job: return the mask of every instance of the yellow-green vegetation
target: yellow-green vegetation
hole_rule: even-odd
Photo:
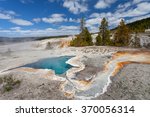
[[[121,20],[121,21],[115,33],[114,38],[114,45],[117,46],[128,46],[129,44],[130,34],[129,30],[124,21],[125,20]]]
[[[20,80],[16,80],[13,76],[14,75],[9,74],[8,75],[0,76],[0,92],[4,93],[7,92],[8,92],[15,88],[19,87],[21,82]]]
[[[73,46],[77,47],[84,46],[92,46],[93,44],[91,34],[89,32],[87,27],[85,27],[85,22],[84,18],[81,19],[80,27],[81,33],[79,35],[78,34],[76,38],[71,41],[70,45]]]
[[[108,28],[108,23],[106,19],[107,18],[103,18],[101,22],[101,24],[99,28],[99,32],[97,37],[96,38],[96,45],[99,46],[111,45],[112,41],[111,43],[110,36],[110,30]]]
[[[131,23],[128,23],[127,26],[129,29],[131,33],[137,33],[135,32],[140,33],[145,32],[145,30],[150,28],[150,17],[148,18],[147,18],[135,21]],[[114,28],[114,29],[111,30],[114,31],[118,28]]]
[[[150,21],[150,18],[145,19],[131,23],[127,25],[125,23],[123,19],[120,22],[117,28],[114,29],[110,31],[109,29],[108,20],[107,22],[106,18],[103,18],[101,22],[101,24],[99,28],[99,32],[97,38],[96,36],[96,41],[95,45],[100,46],[125,46],[136,47],[134,48],[140,47],[140,40],[137,35],[137,33],[134,38],[135,39],[131,39],[131,33],[139,32],[143,32],[147,27],[148,29],[148,25]],[[90,33],[87,28],[86,26],[85,28],[85,21],[83,17],[81,20],[80,26],[81,32],[76,38],[71,41],[70,45],[73,46],[79,47],[82,46],[92,46],[93,44],[92,38]],[[110,35],[112,35],[111,39],[110,40]],[[137,27],[139,28],[134,28],[134,26]],[[140,27],[141,25],[141,29]]]
[[[137,32],[137,33],[144,32],[145,32],[146,29],[150,28],[150,17],[148,18],[139,20],[128,24],[127,25],[130,29],[132,33]]]

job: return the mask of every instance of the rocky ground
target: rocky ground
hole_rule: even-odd
[[[84,65],[84,69],[76,73],[76,79],[70,79],[70,81],[79,80],[87,80],[92,81],[91,77],[96,76],[98,77],[105,68],[105,66],[111,59],[113,54],[119,51],[139,51],[139,49],[122,48],[110,47],[82,47],[80,48],[68,47],[68,41],[72,38],[68,38],[63,41],[57,40],[54,39],[50,41],[53,46],[53,44],[57,45],[47,49],[47,43],[49,40],[38,41],[34,42],[28,42],[20,43],[5,45],[0,45],[0,99],[17,99],[21,100],[28,99],[48,99],[52,100],[57,99],[63,100],[70,99],[83,99],[74,97],[78,93],[73,94],[69,94],[63,91],[63,87],[68,80],[63,76],[59,76],[55,75],[53,71],[49,70],[41,70],[21,68],[17,69],[9,70],[10,69],[18,67],[28,63],[31,63],[43,58],[62,56],[79,56],[83,65]],[[150,79],[149,81],[150,73],[150,64],[137,64],[133,63],[127,65],[120,70],[115,76],[111,77],[112,83],[108,84],[107,91],[103,94],[91,99],[150,99]],[[102,83],[96,83],[98,87]],[[101,79],[99,79],[94,82],[101,81]],[[107,77],[104,84],[103,85],[107,82]],[[90,87],[89,83],[87,87]],[[90,92],[93,90],[91,88]]]
[[[96,98],[94,99],[106,100],[140,100],[150,100],[150,65],[142,64],[131,64],[127,65],[122,69],[121,70],[118,74],[111,78],[112,83],[108,86],[107,90],[104,94],[99,96]]]
[[[37,77],[35,78],[31,76],[30,77],[25,75],[23,76],[25,77],[19,77],[19,75],[11,74],[13,75],[8,74],[6,75],[8,78],[13,77],[13,81],[14,80],[16,79],[20,81],[20,85],[19,86],[15,85],[17,86],[14,85],[10,91],[5,90],[7,89],[2,89],[2,85],[6,86],[5,85],[0,83],[1,88],[0,89],[0,99],[3,100],[34,100],[32,99],[36,100],[40,99],[41,100],[49,99],[54,100],[58,100],[56,99],[62,100],[67,99],[64,95],[59,89],[61,81],[50,80],[45,78],[40,77],[40,78]],[[2,79],[5,77],[2,75],[1,74],[0,79]]]

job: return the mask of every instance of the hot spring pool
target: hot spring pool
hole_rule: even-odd
[[[21,67],[29,67],[37,69],[51,69],[55,71],[55,74],[64,74],[67,70],[71,68],[72,66],[66,63],[66,61],[67,61],[73,57],[74,56],[61,56],[63,57],[58,57],[50,58],[42,59],[38,61],[33,63],[27,64]]]

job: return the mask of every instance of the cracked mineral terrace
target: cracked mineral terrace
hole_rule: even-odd
[[[123,48],[115,47],[95,47],[97,46],[89,47],[68,47],[68,41],[71,40],[71,36],[67,38],[62,38],[63,42],[58,39],[45,40],[39,41],[19,43],[0,46],[0,79],[2,79],[6,76],[12,76],[16,79],[21,81],[20,86],[9,91],[4,93],[0,91],[0,99],[150,99],[150,82],[149,78],[150,76],[150,50],[140,49]],[[62,56],[75,56],[67,61],[67,63],[74,66],[68,70],[65,75],[57,75],[53,70],[47,69],[37,69],[26,67],[17,68],[17,67],[26,65],[26,64],[35,62],[42,59],[46,58],[55,57],[59,57]],[[49,41],[58,45],[50,49],[46,49],[46,43]],[[0,88],[4,85],[0,82]],[[129,83],[130,79],[134,84]],[[126,95],[122,93],[127,91]],[[17,69],[11,69],[15,67]],[[130,87],[130,89],[127,88]]]

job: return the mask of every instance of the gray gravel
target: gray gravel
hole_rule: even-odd
[[[79,55],[83,55],[87,56],[87,59],[83,62],[86,66],[86,68],[82,71],[77,74],[79,79],[83,79],[84,78],[89,79],[86,77],[92,76],[98,72],[102,70],[105,62],[110,59],[111,55],[117,51],[126,50],[129,48],[104,47],[90,47],[72,48],[74,47],[69,48],[65,48],[49,50],[45,50],[45,47],[44,42],[26,42],[28,43],[23,43],[7,45],[1,45],[0,48],[0,72],[2,71],[29,63],[31,63],[43,58],[52,57],[71,55],[72,56]],[[105,94],[101,95],[95,99],[131,99],[150,99],[150,65],[142,64],[131,64],[126,66],[117,74],[117,75],[111,78],[112,82],[109,86],[108,90]],[[69,98],[65,97],[63,92],[59,89],[62,82],[44,78],[38,74],[36,75],[31,73],[23,74],[19,72],[17,72],[14,76],[14,78],[21,81],[21,83],[19,86],[15,87],[10,91],[4,93],[0,92],[0,99],[10,99],[8,100],[15,99],[23,100],[28,99],[43,99],[54,100],[58,99],[61,100],[65,100]],[[40,44],[40,46],[35,47],[35,43]],[[2,76],[2,74],[0,74],[0,79]],[[0,84],[1,88],[2,84]]]
[[[95,99],[98,100],[149,100],[150,98],[150,65],[144,64],[128,64],[130,65],[126,65],[116,76],[112,77],[111,78],[112,82],[108,88],[107,87],[107,92],[100,96]]]
[[[95,57],[87,56],[89,57],[85,57],[82,62],[83,62],[83,63],[85,66],[84,70],[80,71],[81,72],[76,73],[76,79],[81,80],[85,80],[87,79],[92,80],[90,78],[94,77],[93,76],[98,74],[98,72],[102,71],[104,67],[104,65],[109,59],[109,57],[105,56],[101,57],[103,56],[93,56]]]
[[[35,78],[29,77],[25,75],[24,76],[23,78],[19,77],[18,73],[17,75],[13,74],[13,78],[14,78],[21,81],[21,83],[19,87],[15,88],[10,91],[4,93],[0,92],[0,100],[59,100],[65,100],[67,99],[64,95],[60,90],[59,88],[61,84],[61,82],[47,79],[40,77],[42,78]],[[3,78],[3,75],[1,75],[0,78]],[[9,75],[11,74],[6,74]]]

